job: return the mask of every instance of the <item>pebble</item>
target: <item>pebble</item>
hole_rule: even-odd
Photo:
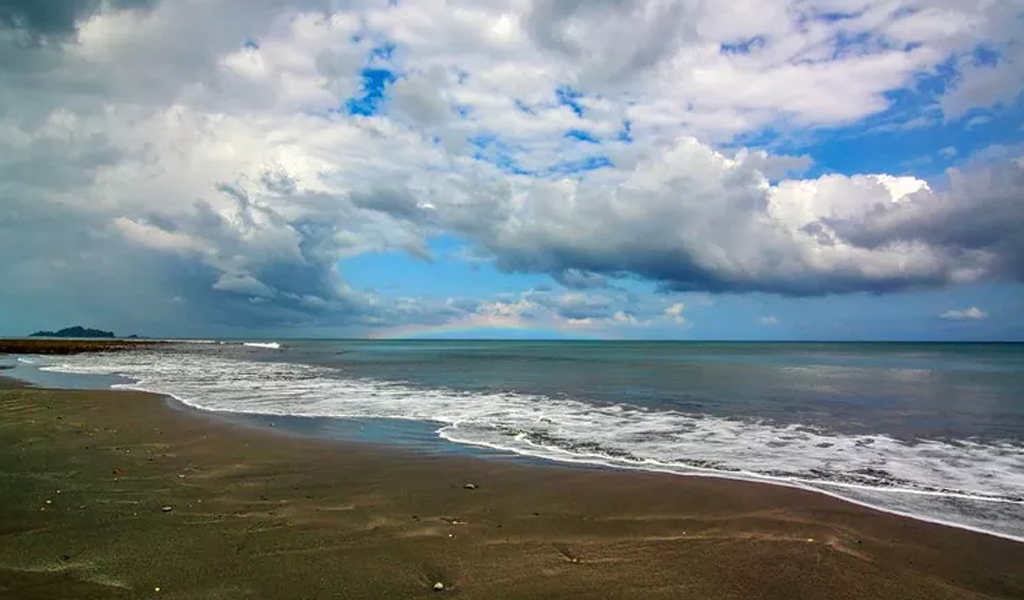
[[[173,507],[171,506],[164,506],[161,508],[162,512],[171,512],[173,509]]]
[[[473,490],[477,489],[477,485],[473,483],[466,483],[463,487],[468,490]]]
[[[433,585],[432,589],[435,591],[442,591],[446,588],[442,582],[437,582]]]

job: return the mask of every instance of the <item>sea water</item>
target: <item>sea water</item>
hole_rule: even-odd
[[[729,477],[808,488],[888,511],[1024,540],[1024,344],[922,344],[450,341],[258,341],[245,343],[175,344],[139,352],[27,358],[45,373],[119,378],[114,385],[163,393],[197,409],[260,416],[324,435],[406,445],[434,439],[440,447],[690,475]]]

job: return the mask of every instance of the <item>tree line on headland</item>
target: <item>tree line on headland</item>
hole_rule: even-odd
[[[74,326],[61,329],[57,331],[38,331],[30,334],[30,337],[63,338],[114,339],[117,337],[113,332],[97,329],[87,328],[79,326]],[[138,339],[137,335],[131,335],[124,339]]]

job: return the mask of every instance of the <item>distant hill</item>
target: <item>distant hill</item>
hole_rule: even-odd
[[[56,332],[50,331],[39,331],[31,334],[30,337],[70,338],[116,338],[115,333],[108,331],[75,326],[62,329]]]

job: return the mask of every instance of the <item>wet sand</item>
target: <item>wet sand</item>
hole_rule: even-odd
[[[809,492],[745,482],[557,466],[532,466],[513,461],[427,456],[373,446],[307,439],[272,430],[239,427],[211,415],[172,408],[167,398],[141,393],[43,390],[0,379],[0,597],[13,599],[164,598],[558,598],[863,599],[1024,598],[1024,544],[885,514]]]
[[[120,339],[67,339],[45,338],[25,338],[23,339],[0,339],[0,355],[7,354],[33,354],[56,355],[96,352],[128,351],[163,343],[158,341]]]

